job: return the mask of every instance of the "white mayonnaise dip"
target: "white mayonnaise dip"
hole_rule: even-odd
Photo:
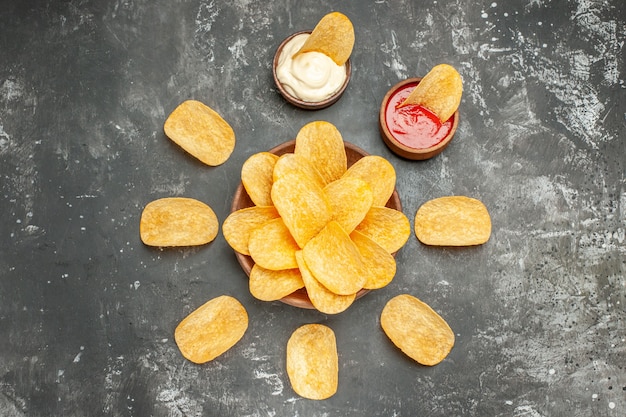
[[[279,57],[276,72],[278,80],[289,94],[306,102],[319,102],[331,96],[340,89],[346,78],[346,72],[345,65],[339,66],[327,55],[317,52],[309,52],[300,54],[293,60],[293,55],[298,51],[310,35],[305,33],[294,37],[285,45]]]

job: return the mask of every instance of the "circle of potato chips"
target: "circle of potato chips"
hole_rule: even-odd
[[[248,315],[242,304],[236,299],[230,296],[223,295],[210,300],[192,312],[179,323],[174,332],[175,341],[182,355],[192,362],[200,364],[211,361],[231,348],[243,337],[248,326]]]
[[[225,238],[234,250],[238,261],[249,277],[256,264],[254,257],[259,260],[251,290],[261,298],[272,298],[284,288],[279,280],[257,279],[261,276],[297,269],[291,264],[281,263],[286,253],[293,262],[293,255],[305,286],[279,299],[287,304],[303,308],[315,308],[327,314],[335,314],[346,309],[352,302],[372,289],[376,289],[388,284],[396,272],[395,253],[406,241],[410,234],[410,227],[395,189],[395,171],[389,162],[380,157],[370,157],[366,152],[352,144],[344,142],[335,126],[328,122],[319,121],[305,124],[295,139],[267,151],[278,156],[272,172],[271,206],[256,206],[241,183],[237,190],[231,206],[231,215],[225,220],[223,228]],[[261,231],[273,217],[260,216],[253,221],[244,212],[253,209],[274,210],[290,232],[291,238],[286,233],[276,240],[277,234]],[[372,188],[376,188],[380,206],[375,206]],[[249,250],[253,231],[257,231],[253,250]],[[279,286],[276,290],[259,288],[273,283]],[[287,240],[296,240],[297,249]],[[305,248],[314,238],[318,242]]]
[[[380,319],[381,326],[390,340],[408,356],[423,365],[432,366],[441,362],[450,352],[454,344],[455,339],[454,334],[444,319],[429,306],[415,297],[407,294],[401,294],[388,301],[382,311]]]
[[[338,385],[338,358],[335,334],[329,327],[319,324],[307,324],[300,327],[293,332],[288,341],[286,351],[286,369],[292,388],[297,394],[307,399],[320,400],[327,399],[336,393]]]
[[[219,223],[217,217],[211,207],[202,202],[191,198],[177,197],[170,197],[152,201],[145,206],[142,212],[140,220],[140,236],[143,243],[150,246],[159,246],[166,247],[203,245],[214,240],[219,230]]]

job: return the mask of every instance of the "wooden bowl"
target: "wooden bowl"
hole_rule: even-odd
[[[422,78],[416,77],[404,80],[396,84],[387,92],[382,101],[379,113],[379,127],[382,138],[386,145],[396,154],[404,158],[412,160],[425,160],[433,157],[441,153],[449,144],[453,138],[457,129],[459,118],[459,114],[458,109],[454,114],[449,122],[451,122],[450,132],[439,142],[431,147],[421,148],[416,148],[408,146],[397,139],[388,128],[386,117],[386,112],[389,101],[395,95],[397,91],[410,84],[419,84]]]
[[[328,107],[338,101],[348,86],[351,76],[351,63],[349,58],[345,64],[346,74],[346,78],[340,89],[331,96],[321,101],[315,102],[305,101],[291,95],[283,86],[278,79],[276,70],[280,56],[285,45],[296,36],[305,33],[311,33],[311,30],[294,33],[281,42],[274,56],[272,68],[274,81],[279,92],[284,99],[296,107],[307,110],[318,110]]]
[[[309,299],[306,290],[303,288],[281,299],[283,303],[300,308],[313,309],[315,308]],[[254,205],[241,182],[235,192],[231,206],[231,212]],[[347,165],[350,166],[360,159],[369,154],[357,146],[344,141],[347,159]],[[253,259],[249,256],[235,252],[236,257],[241,267],[248,277],[254,264]],[[293,152],[295,148],[295,139],[281,144],[268,151],[280,156],[280,155]],[[386,206],[402,212],[402,205],[397,190],[394,191]],[[363,289],[357,293],[357,299],[369,292],[369,290]]]

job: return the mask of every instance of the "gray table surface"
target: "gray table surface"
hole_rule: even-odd
[[[626,7],[623,0],[517,1],[388,0],[368,1],[138,0],[2,1],[0,20],[0,416],[626,416],[626,118]],[[412,235],[397,256],[398,271],[393,283],[358,300],[349,310],[335,317],[251,297],[246,278],[221,232],[213,243],[198,248],[158,249],[144,246],[139,239],[139,217],[144,206],[156,198],[185,195],[208,203],[221,221],[227,217],[243,161],[252,154],[292,139],[302,125],[315,119],[335,123],[345,140],[390,160],[397,172],[397,187],[410,225],[420,204],[444,195],[465,195],[483,200],[492,215],[493,233],[485,246],[458,249],[425,247]],[[377,125],[379,103],[390,86],[407,77],[421,76],[441,61],[455,66],[465,80],[458,134],[443,154],[424,162],[407,161],[392,155],[380,138]],[[347,14],[354,24],[353,78],[343,98],[329,109],[312,112],[295,109],[278,96],[269,67],[278,42],[293,32],[311,28],[332,9]],[[447,360],[434,367],[419,366],[394,347],[380,329],[379,315],[387,299],[406,292],[426,301],[450,323],[457,341]],[[248,331],[236,346],[209,364],[195,365],[182,358],[172,336],[177,323],[200,304],[224,293],[241,300],[251,317]],[[285,344],[293,329],[305,323],[324,323],[336,332],[339,355],[339,391],[324,402],[302,399],[292,391],[285,369]],[[238,144],[229,160],[219,167],[203,166],[167,139],[162,131],[165,118],[183,99],[199,99],[219,112],[235,130]]]

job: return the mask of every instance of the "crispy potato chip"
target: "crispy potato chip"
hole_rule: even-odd
[[[300,327],[294,331],[288,341],[286,351],[286,369],[293,390],[299,395],[307,399],[320,400],[327,399],[336,393],[338,385],[338,358],[335,334],[329,327],[319,324],[308,324]]]
[[[395,253],[406,243],[411,233],[411,228],[408,218],[401,212],[390,208],[373,206],[362,221],[356,228],[356,230],[367,236],[390,253]]]
[[[231,213],[224,221],[222,227],[222,231],[225,239],[232,249],[244,255],[250,255],[248,248],[249,237],[251,232],[258,227],[271,220],[279,218],[278,212],[274,206],[255,206],[237,210]]]
[[[448,120],[457,110],[460,104],[463,90],[462,78],[455,68],[447,64],[439,64],[432,68],[399,107],[409,104],[421,105],[431,111],[439,118],[442,123]]]
[[[326,184],[326,182],[316,167],[306,158],[299,154],[291,153],[287,153],[280,156],[274,167],[273,174],[273,181],[275,181],[286,174],[294,172],[301,172],[311,177],[322,189]]]
[[[349,176],[359,178],[367,182],[371,187],[373,194],[373,206],[385,206],[393,193],[396,182],[396,175],[394,167],[385,158],[374,155],[367,155],[357,161],[344,173],[343,177]]]
[[[395,259],[392,255],[370,238],[357,231],[354,231],[349,235],[361,254],[364,265],[364,270],[367,271],[367,278],[362,288],[369,289],[378,289],[383,287],[390,283],[394,277],[396,272],[396,263]]]
[[[305,286],[299,268],[273,271],[261,267],[256,263],[252,268],[249,278],[249,285],[250,293],[256,298],[263,301],[273,301],[278,300],[294,292],[299,289]]]
[[[322,285],[313,275],[305,263],[301,250],[296,253],[296,258],[301,275],[302,280],[306,288],[309,299],[314,307],[319,311],[326,314],[337,314],[346,310],[353,303],[356,298],[356,294],[344,295],[335,294]]]
[[[372,191],[368,183],[356,177],[346,177],[344,176],[328,184],[324,189],[330,203],[332,214],[331,219],[339,223],[346,233],[350,234],[358,224],[362,221],[366,214],[372,206],[373,196]]]
[[[283,176],[274,182],[271,192],[272,200],[282,219],[300,248],[301,248],[324,227],[331,217],[331,210],[326,193],[310,177],[302,173],[294,173]]]
[[[423,204],[417,211],[414,224],[416,237],[424,244],[442,246],[460,246],[479,245],[488,241],[491,233],[491,221],[489,213],[484,204],[477,199],[461,196],[450,196],[433,199]]]
[[[295,252],[300,249],[296,242],[285,225],[282,218],[278,218],[269,221],[262,225],[251,231],[248,244],[248,248],[250,255],[256,264],[266,269],[275,270],[279,270],[297,268],[295,256]]]
[[[408,356],[423,365],[432,366],[441,362],[450,353],[455,341],[454,334],[445,320],[430,307],[418,299],[408,294],[401,294],[388,301],[382,311],[380,320],[382,328],[391,341]]]
[[[187,100],[180,104],[169,116],[165,122],[164,127],[165,134],[187,152],[207,165],[216,166],[225,162],[230,156],[234,149],[236,140],[234,131],[228,123],[215,111],[201,102],[194,100]]]
[[[269,152],[260,152],[250,156],[242,165],[241,176],[242,183],[245,189],[253,203],[258,206],[269,206],[273,205],[270,194],[273,181],[273,174],[274,166],[279,157]]]
[[[303,156],[307,159],[317,168],[327,184],[341,177],[347,171],[347,157],[343,140],[341,134],[333,124],[325,121],[313,121],[303,126],[299,131],[295,140],[295,148],[294,153]]]
[[[141,215],[140,224],[140,237],[144,244],[151,246],[189,246],[206,244],[214,240],[219,230],[218,220],[213,210],[207,205],[193,198],[174,197],[159,199],[151,202],[146,205]]]
[[[343,14],[338,12],[331,12],[323,17],[318,23],[299,51],[294,56],[302,53],[311,52],[319,52],[324,54],[331,58],[337,65],[342,66],[349,58],[353,49],[355,41],[355,35],[353,25],[349,18]]]
[[[337,294],[344,295],[354,294],[362,288],[366,278],[366,274],[359,250],[349,236],[336,221],[331,221],[303,247],[303,257],[306,264],[316,279],[329,290]]]
[[[190,314],[179,323],[175,330],[174,336],[178,347],[184,357],[192,362],[200,364],[210,361],[222,354],[235,345],[243,336],[248,326],[248,315],[244,307],[239,301],[232,297],[224,295],[210,300]]]

